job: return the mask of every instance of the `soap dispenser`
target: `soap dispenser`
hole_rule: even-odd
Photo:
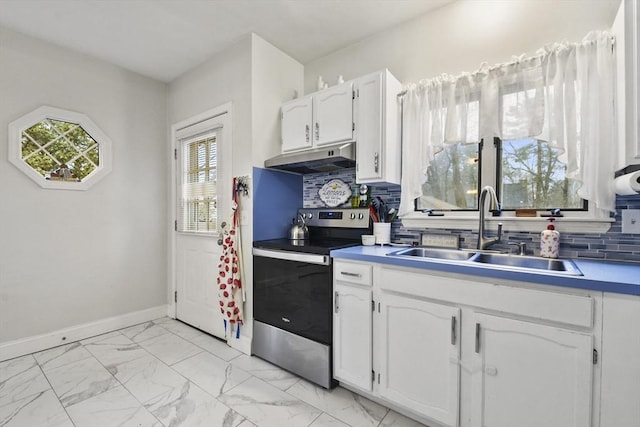
[[[556,218],[550,217],[548,218],[549,224],[546,230],[541,231],[540,244],[540,256],[546,258],[558,258],[559,256],[560,234],[555,228],[553,224]]]

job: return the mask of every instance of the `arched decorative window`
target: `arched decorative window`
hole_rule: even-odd
[[[83,114],[46,106],[42,106],[9,124],[9,159],[14,165],[42,187],[49,189],[86,190],[111,171],[111,141],[98,127],[93,121]]]

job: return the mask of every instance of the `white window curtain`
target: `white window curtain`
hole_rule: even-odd
[[[614,98],[615,81],[614,40],[612,34],[605,32],[591,32],[579,43],[564,43],[548,46],[531,57],[518,57],[509,62],[489,67],[485,63],[474,73],[457,76],[446,75],[407,86],[403,101],[403,140],[402,189],[399,216],[413,212],[415,199],[420,196],[427,169],[434,156],[449,143],[476,143],[481,139],[492,141],[494,136],[506,140],[533,137],[545,141],[560,151],[559,160],[567,165],[567,176],[582,183],[578,195],[593,204],[598,210],[615,211],[615,193],[613,184],[617,151]]]

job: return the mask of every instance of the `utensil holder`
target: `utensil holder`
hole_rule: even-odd
[[[381,245],[390,243],[390,239],[391,223],[373,222],[373,233],[375,237],[375,243]]]

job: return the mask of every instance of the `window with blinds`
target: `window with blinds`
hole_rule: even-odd
[[[182,169],[181,173],[182,185],[181,203],[178,224],[178,232],[212,233],[216,232],[218,227],[217,190],[218,155],[217,151],[220,135],[217,130],[203,135],[181,141],[182,159]]]

